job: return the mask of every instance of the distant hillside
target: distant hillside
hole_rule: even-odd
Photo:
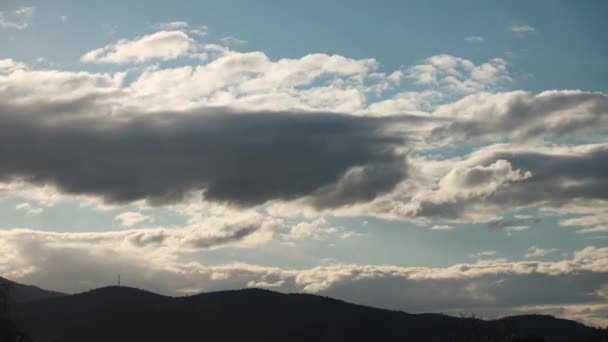
[[[49,298],[21,303],[17,306],[19,327],[36,342],[51,341],[71,342],[126,341],[307,341],[534,341],[603,341],[600,331],[572,321],[537,315],[511,317],[493,321],[459,318],[435,314],[413,314],[372,308],[318,296],[302,294],[283,294],[265,290],[253,289],[207,293],[191,296],[174,298],[126,287],[106,287],[75,295]],[[512,336],[524,337],[533,334],[546,339],[516,339]]]
[[[0,277],[0,286],[4,285],[7,286],[10,296],[12,301],[17,302],[23,302],[43,299],[48,298],[64,296],[65,294],[63,293],[41,289],[35,286],[25,285],[14,282],[4,278]]]

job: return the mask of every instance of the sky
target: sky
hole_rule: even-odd
[[[416,312],[472,313],[488,318],[527,313],[551,314],[595,325],[608,325],[608,86],[607,3],[603,1],[378,1],[123,1],[4,1],[0,10],[0,276],[49,289],[73,293],[113,284],[120,273],[123,284],[175,296],[205,291],[259,287],[285,292],[306,292],[384,308]]]

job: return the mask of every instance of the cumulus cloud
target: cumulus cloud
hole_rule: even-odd
[[[117,64],[128,63],[142,63],[151,60],[171,60],[180,57],[207,57],[203,53],[199,52],[199,44],[182,31],[161,31],[132,39],[134,40],[123,39],[102,48],[96,49],[88,52],[81,57],[81,61],[85,63],[113,63]]]
[[[397,218],[416,218],[428,220],[441,219],[485,223],[494,229],[519,230],[536,223],[539,219],[523,217],[515,217],[511,219],[500,218],[506,213],[526,208],[536,207],[545,210],[558,210],[563,214],[568,212],[568,204],[579,203],[577,215],[595,215],[608,200],[605,177],[608,151],[608,145],[600,143],[574,146],[551,146],[499,144],[483,147],[462,158],[436,160],[413,155],[408,158],[408,177],[392,191],[357,209],[361,211],[384,213]]]
[[[465,210],[461,207],[470,202],[477,203],[483,202],[511,184],[521,182],[533,176],[529,171],[513,168],[510,162],[503,159],[499,159],[488,165],[456,165],[438,180],[435,186],[430,186],[416,193],[403,204],[400,209],[404,215],[412,217],[432,217],[457,218],[463,215],[476,214],[476,210]]]
[[[5,74],[10,74],[18,70],[22,70],[27,68],[27,66],[23,63],[16,61],[12,59],[0,59],[0,75]]]
[[[444,89],[459,94],[463,94],[499,88],[512,81],[508,73],[507,64],[503,59],[496,58],[482,64],[476,65],[469,60],[445,54],[430,57],[421,64],[413,66],[408,69],[407,77],[412,80],[421,85],[432,86]]]

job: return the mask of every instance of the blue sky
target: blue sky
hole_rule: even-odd
[[[608,6],[604,1],[462,1],[311,1],[191,1],[161,2],[4,1],[0,8],[0,143],[5,146],[5,165],[0,167],[0,251],[10,256],[0,263],[0,276],[72,293],[111,282],[116,272],[130,272],[130,284],[169,294],[256,286],[279,290],[318,293],[367,304],[411,311],[478,311],[491,317],[524,312],[550,313],[594,324],[605,324],[608,276],[608,187],[604,178],[608,157],[608,46],[604,44]],[[570,294],[555,288],[549,299],[538,299],[538,292],[554,283],[580,283]],[[435,298],[438,292],[450,297],[450,307]],[[427,293],[417,286],[428,282]]]
[[[377,58],[388,71],[410,64],[432,55],[446,53],[464,57],[477,62],[500,56],[514,61],[518,88],[535,91],[551,88],[606,90],[605,80],[608,75],[605,58],[608,48],[600,41],[608,26],[604,20],[608,5],[602,1],[588,1],[581,4],[568,1],[468,1],[453,3],[442,1],[386,1],[380,6],[367,1],[321,2],[282,1],[259,4],[246,1],[179,1],[169,4],[162,1],[141,2],[137,1],[122,1],[82,5],[79,1],[30,2],[9,0],[3,9],[34,5],[39,9],[37,19],[27,32],[1,32],[2,43],[15,59],[32,61],[41,56],[70,68],[78,68],[77,59],[83,52],[111,42],[114,38],[151,32],[159,22],[180,20],[209,27],[209,40],[216,40],[226,36],[234,36],[247,41],[246,50],[262,50],[272,58],[298,57],[311,52],[335,53],[355,58]],[[508,27],[533,23],[537,32],[523,39],[509,31]],[[484,36],[484,44],[463,44],[463,39],[469,36]],[[104,25],[117,31],[112,35],[100,28]],[[56,25],[62,16],[69,18],[64,25]],[[572,63],[581,60],[585,63]]]

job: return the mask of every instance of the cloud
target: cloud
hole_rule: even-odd
[[[130,227],[135,226],[139,224],[147,222],[149,223],[154,221],[153,217],[141,214],[140,212],[126,212],[116,215],[115,220],[119,222],[121,226],[126,227]]]
[[[41,214],[44,210],[43,208],[35,207],[31,205],[31,204],[27,202],[25,202],[18,204],[15,208],[16,210],[20,210],[25,212],[28,215],[37,215]]]
[[[20,7],[22,8],[18,8],[15,12],[18,16],[27,17],[25,18],[31,17],[33,16],[35,12],[35,8],[33,7]]]
[[[112,63],[116,64],[131,63],[141,63],[153,60],[170,60],[182,57],[205,57],[205,55],[198,52],[199,48],[198,43],[182,31],[160,31],[155,33],[135,38],[134,40],[123,39],[102,48],[96,49],[88,52],[81,57],[81,61],[85,63]]]
[[[29,26],[29,21],[34,15],[35,11],[35,7],[22,7],[17,9],[13,12],[8,15],[7,16],[4,12],[0,12],[0,28],[10,28],[19,30],[23,30]]]
[[[208,27],[206,26],[198,26],[198,27],[188,30],[188,34],[189,32],[192,36],[193,35],[200,37],[204,37],[208,35]]]
[[[375,119],[328,113],[236,112],[226,109],[201,109],[188,112],[148,114],[132,113],[118,117],[109,117],[89,112],[91,103],[78,102],[54,103],[55,108],[36,106],[15,108],[9,105],[0,105],[0,144],[13,147],[5,153],[0,170],[0,180],[21,179],[32,184],[56,186],[65,193],[90,195],[102,198],[109,203],[123,203],[141,200],[154,204],[179,203],[189,191],[204,191],[205,199],[245,206],[256,205],[272,200],[288,200],[311,195],[314,204],[329,207],[370,200],[379,194],[388,191],[404,177],[404,156],[397,150],[404,145],[404,138],[387,130],[386,125],[407,124],[408,118],[400,118],[403,123],[390,119]],[[100,75],[98,81],[113,82]],[[47,149],[51,142],[52,153]]]
[[[436,231],[451,231],[455,228],[453,226],[447,225],[434,225],[429,229]]]
[[[12,59],[0,59],[0,75],[6,74],[10,74],[18,70],[23,70],[27,68],[27,66],[23,63],[16,61]]]
[[[453,218],[469,214],[468,210],[463,210],[462,206],[469,201],[482,202],[491,196],[510,184],[524,181],[524,180],[533,176],[527,171],[513,168],[508,161],[501,159],[487,165],[477,165],[473,166],[457,165],[441,178],[434,189],[426,189],[414,195],[405,208],[408,212],[407,216],[418,217],[436,217]]]
[[[296,59],[281,59],[274,62],[261,52],[239,52],[229,51],[222,47],[216,46],[218,57],[206,64],[195,67],[189,66],[145,71],[130,87],[136,101],[144,101],[153,108],[168,109],[182,108],[199,104],[221,106],[227,106],[251,109],[290,110],[298,109],[348,112],[364,109],[367,75],[378,66],[374,60],[356,60],[337,55],[312,54]]]
[[[210,234],[206,232],[199,234],[189,234],[184,241],[186,246],[191,248],[202,249],[221,245],[225,245],[234,242],[240,241],[257,231],[261,227],[247,224],[245,225],[238,225],[225,227],[221,233],[222,234]]]
[[[227,36],[222,38],[221,37],[220,41],[223,44],[229,46],[241,45],[247,43],[247,41],[239,39],[235,37],[231,36]]]
[[[190,27],[188,23],[183,21],[174,21],[172,22],[164,22],[159,25],[162,30],[167,30],[169,31],[182,29]]]
[[[529,25],[513,25],[515,26],[510,26],[509,29],[510,31],[520,35],[522,35],[536,32],[536,29],[533,27]]]
[[[608,212],[603,209],[606,205],[606,201],[599,200],[595,201],[573,200],[558,208],[550,209],[550,212],[556,213],[562,216],[559,222],[560,226],[575,228],[577,233],[583,234],[604,233],[608,232]]]
[[[444,127],[436,128],[435,137],[448,137],[452,140],[481,139],[499,140],[505,137],[519,141],[537,138],[564,137],[569,135],[585,133],[605,133],[608,129],[608,95],[601,93],[570,90],[555,90],[534,94],[523,91],[518,91],[503,93],[480,93],[467,96],[453,103],[440,106],[434,111],[434,115],[454,119]]]
[[[475,253],[469,255],[470,258],[491,257],[497,255],[497,251],[491,250],[486,250],[488,251],[483,251]]]
[[[474,35],[475,36],[467,36],[465,39],[466,42],[469,43],[480,43],[484,42],[484,38],[483,37]]]
[[[590,216],[602,212],[598,209],[608,203],[608,191],[605,177],[608,153],[608,145],[600,143],[576,146],[553,146],[497,144],[480,148],[468,155],[460,158],[436,160],[410,155],[407,161],[409,176],[392,191],[357,209],[361,212],[374,212],[395,218],[408,219],[416,218],[426,220],[444,219],[489,224],[490,228],[502,228],[513,231],[534,224],[538,219],[518,217],[511,219],[496,219],[506,213],[526,208],[540,208],[544,210]],[[576,208],[571,207],[575,203],[579,203]]]
[[[345,230],[344,228],[331,225],[325,218],[321,217],[311,221],[302,221],[292,226],[287,234],[283,238],[289,241],[305,239],[318,240],[325,240],[333,238],[340,238],[344,239],[353,237],[358,235],[358,234]]]
[[[527,251],[525,255],[525,258],[534,258],[543,257],[556,252],[559,250],[555,248],[544,249],[536,246],[531,246]]]
[[[168,246],[172,243],[171,231],[144,232],[137,230],[112,233],[52,233],[27,230],[0,230],[0,250],[5,257],[0,261],[0,271],[9,278],[47,288],[72,292],[107,285],[117,272],[123,273],[125,284],[173,295],[201,291],[262,286],[285,292],[307,292],[330,296],[358,303],[411,312],[446,312],[473,311],[481,314],[490,313],[495,316],[526,310],[534,306],[552,308],[602,304],[605,299],[605,285],[608,280],[608,249],[589,246],[577,251],[569,258],[551,262],[529,261],[485,261],[441,267],[403,267],[388,265],[349,265],[339,264],[302,269],[285,269],[245,264],[205,265],[195,262],[179,259]],[[598,310],[586,317],[563,311],[558,316],[606,322]]]
[[[367,109],[367,112],[374,115],[394,115],[406,113],[418,113],[425,115],[425,111],[431,111],[440,101],[443,95],[437,91],[428,90],[420,92],[407,91],[398,93],[387,99],[375,102],[369,105]]]
[[[482,64],[476,65],[469,60],[450,55],[444,54],[442,55],[436,55],[426,59],[423,64],[419,64],[411,67],[407,70],[407,78],[420,85],[436,87],[451,92],[458,94],[464,94],[500,88],[512,81],[508,73],[507,64],[503,59],[496,58]]]
[[[521,217],[516,217],[512,219],[501,218],[487,222],[488,228],[492,230],[498,230],[502,229],[509,230],[526,230],[529,225],[537,224],[541,222],[541,219],[537,217],[523,217],[519,216]]]

